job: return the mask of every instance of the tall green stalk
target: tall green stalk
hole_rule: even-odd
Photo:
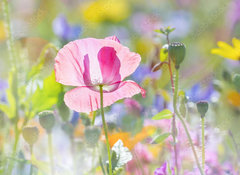
[[[188,129],[186,124],[184,120],[178,111],[177,107],[177,103],[178,87],[179,75],[179,71],[180,70],[176,69],[175,85],[174,96],[174,110],[176,114],[180,120],[183,126],[186,133],[192,149],[194,156],[196,162],[199,170],[201,174],[201,175],[205,175],[204,171],[202,169],[199,161],[197,155],[195,148],[193,144],[193,142]]]
[[[177,148],[176,135],[176,118],[174,113],[172,121],[172,132],[174,152],[175,162],[176,171],[176,175],[180,174],[179,173],[178,160]],[[173,76],[171,65],[171,59],[172,58],[168,57],[168,62],[167,62],[169,70],[170,75],[170,79],[172,87],[172,91],[175,95],[175,90]],[[170,44],[169,35],[168,33],[166,36],[166,37],[168,45]],[[175,104],[177,100],[176,99],[175,97]],[[176,109],[175,107],[174,110]],[[175,111],[174,112],[175,114]]]
[[[32,163],[33,155],[33,145],[30,145],[30,150],[31,162],[30,175],[34,174],[33,173],[33,167]]]
[[[50,161],[51,169],[51,175],[54,175],[55,174],[54,167],[53,151],[52,146],[52,136],[50,132],[48,135],[48,148]]]
[[[109,175],[112,175],[112,168],[111,155],[111,151],[109,142],[108,137],[108,130],[105,120],[103,105],[103,85],[99,85],[100,89],[100,97],[101,113],[103,126],[106,139],[107,150],[108,154],[109,166]]]
[[[8,49],[10,62],[14,71],[15,81],[14,83],[16,87],[14,89],[18,90],[18,69],[17,58],[17,54],[16,50],[14,46],[14,41],[11,28],[11,24],[9,10],[9,4],[8,0],[2,0],[2,8],[3,12],[4,20],[5,31],[7,35],[7,47]],[[17,126],[19,118],[19,107],[18,92],[14,92],[16,105],[15,116],[14,131],[15,129],[15,139],[12,150],[12,156],[15,156],[17,150],[17,146],[19,141],[20,131]],[[10,164],[8,170],[8,174],[11,175],[13,167],[13,161],[10,161]]]
[[[202,168],[204,171],[205,167],[205,128],[204,117],[201,117],[202,127]]]

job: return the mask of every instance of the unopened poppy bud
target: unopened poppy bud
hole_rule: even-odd
[[[37,115],[39,115],[39,121],[41,126],[45,129],[46,129],[47,133],[51,133],[53,127],[55,123],[55,119],[53,111],[45,111],[41,112]]]
[[[98,127],[92,126],[88,127],[87,127],[84,132],[85,138],[88,145],[92,147],[96,146],[97,143],[99,139],[101,134],[101,131]]]
[[[27,126],[23,128],[22,133],[24,139],[29,145],[33,145],[38,140],[39,132],[38,128],[35,126]]]
[[[179,42],[172,42],[174,43],[170,43],[168,49],[170,58],[171,58],[175,65],[175,68],[178,69],[179,69],[179,67],[183,60],[184,60],[186,49],[184,44]]]
[[[201,117],[205,117],[205,115],[208,110],[208,102],[204,101],[199,101],[201,102],[197,102],[197,109],[201,116]]]
[[[237,90],[240,91],[240,74],[235,74],[233,78],[233,83]]]

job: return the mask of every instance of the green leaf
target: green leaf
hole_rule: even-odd
[[[0,104],[0,111],[1,111],[6,114],[9,118],[12,118],[14,114],[13,113],[11,109],[8,105],[4,104]]]
[[[157,135],[157,136],[153,138],[152,143],[156,143],[157,144],[161,143],[171,135],[171,133],[163,133],[165,134]]]
[[[48,44],[44,46],[42,50],[38,59],[39,61],[36,65],[32,66],[31,70],[28,72],[27,76],[27,80],[29,80],[39,73],[43,68],[44,65],[46,61],[46,54],[49,50],[51,48],[55,50],[56,52],[58,51],[54,45],[50,43],[48,43]]]
[[[59,95],[62,91],[63,89],[62,85],[56,82],[55,80],[55,76],[54,71],[52,74],[45,79],[44,78],[43,87],[41,90],[39,86],[33,95],[31,99],[32,103],[33,111],[33,115],[41,111],[50,109],[53,105],[57,103]],[[32,115],[31,117],[33,117]]]
[[[173,114],[170,110],[166,109],[160,112],[151,118],[154,120],[170,119],[171,119],[173,115]]]
[[[31,163],[35,166],[41,171],[47,174],[51,173],[50,172],[49,164],[45,162],[37,160],[34,155],[33,157],[32,155],[32,158]]]
[[[162,34],[166,34],[164,33],[166,32],[161,29],[156,29],[158,30],[153,30],[156,32]]]

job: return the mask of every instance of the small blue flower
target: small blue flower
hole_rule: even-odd
[[[7,81],[3,80],[0,79],[0,102],[2,102],[7,103],[6,90],[8,87],[8,85]]]
[[[70,123],[75,126],[76,125],[78,124],[79,118],[79,113],[75,111],[73,111],[72,117]]]
[[[145,78],[149,77],[155,79],[159,78],[160,76],[160,71],[154,72],[152,72],[150,67],[149,66],[145,64],[141,64],[132,75],[133,80],[137,82],[137,83],[141,83]]]
[[[196,102],[204,100],[209,101],[211,97],[214,92],[214,88],[212,84],[210,84],[206,87],[204,88],[200,87],[202,86],[198,83],[194,85],[190,90],[186,92],[186,94],[189,98],[189,101],[194,102]]]
[[[80,35],[82,30],[80,26],[81,25],[75,25],[71,26],[68,22],[65,16],[61,14],[55,18],[53,22],[53,30],[56,36],[58,36],[61,40],[66,41],[71,41],[79,38]]]

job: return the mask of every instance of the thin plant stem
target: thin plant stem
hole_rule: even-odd
[[[30,174],[31,175],[33,174],[33,167],[32,163],[33,153],[33,145],[30,145],[30,153],[31,159],[30,157],[31,161]]]
[[[103,175],[107,175],[106,174],[102,160],[102,158],[100,154],[99,157],[99,161],[100,165]]]
[[[54,167],[54,160],[53,156],[52,141],[52,136],[50,132],[48,135],[48,146],[49,156],[51,168],[51,175],[54,175],[55,174]]]
[[[240,154],[237,142],[236,141],[231,130],[229,130],[228,133],[230,136],[233,142],[237,155],[238,158],[237,158],[240,163]]]
[[[204,171],[205,167],[205,128],[204,117],[201,117],[202,129],[202,168]]]
[[[105,120],[103,105],[103,86],[101,85],[99,85],[100,89],[100,97],[101,113],[103,126],[106,139],[106,143],[108,155],[109,163],[109,175],[112,175],[112,166],[111,157],[111,153],[110,146],[108,138],[108,130]]]
[[[178,159],[177,149],[176,136],[176,119],[175,114],[173,115],[172,124],[172,133],[174,148],[175,165],[176,169],[176,173],[177,175],[179,174]],[[176,99],[178,98],[174,97],[178,94],[175,94],[175,90],[172,70],[171,63],[171,59],[172,58],[168,57],[168,65],[170,76],[172,91],[174,95],[173,106],[175,105],[176,106],[177,101]],[[170,44],[169,37],[168,33],[166,36],[167,37],[167,41],[168,45]],[[176,108],[174,106],[174,113]]]
[[[75,154],[76,150],[75,152],[75,146],[74,137],[72,134],[70,137],[71,146],[71,150],[73,165],[73,175],[76,175],[77,173],[77,167]]]
[[[92,116],[93,116],[92,121],[91,125],[92,123],[92,127],[95,123],[96,113],[94,112],[92,112]]]
[[[183,126],[186,133],[192,149],[194,156],[196,162],[199,170],[201,174],[201,175],[205,175],[204,171],[203,171],[199,162],[197,154],[195,148],[193,144],[193,142],[188,129],[186,124],[184,120],[178,111],[175,105],[176,110],[175,108],[175,110],[176,114],[180,120]],[[177,98],[178,90],[178,85],[179,75],[179,71],[180,70],[176,69],[175,85],[175,93],[173,93],[177,95],[175,95]]]
[[[144,175],[145,175],[144,170],[142,164],[137,155],[135,151],[133,151],[133,154],[136,159],[135,161],[138,167],[139,169],[140,167],[141,174]]]

